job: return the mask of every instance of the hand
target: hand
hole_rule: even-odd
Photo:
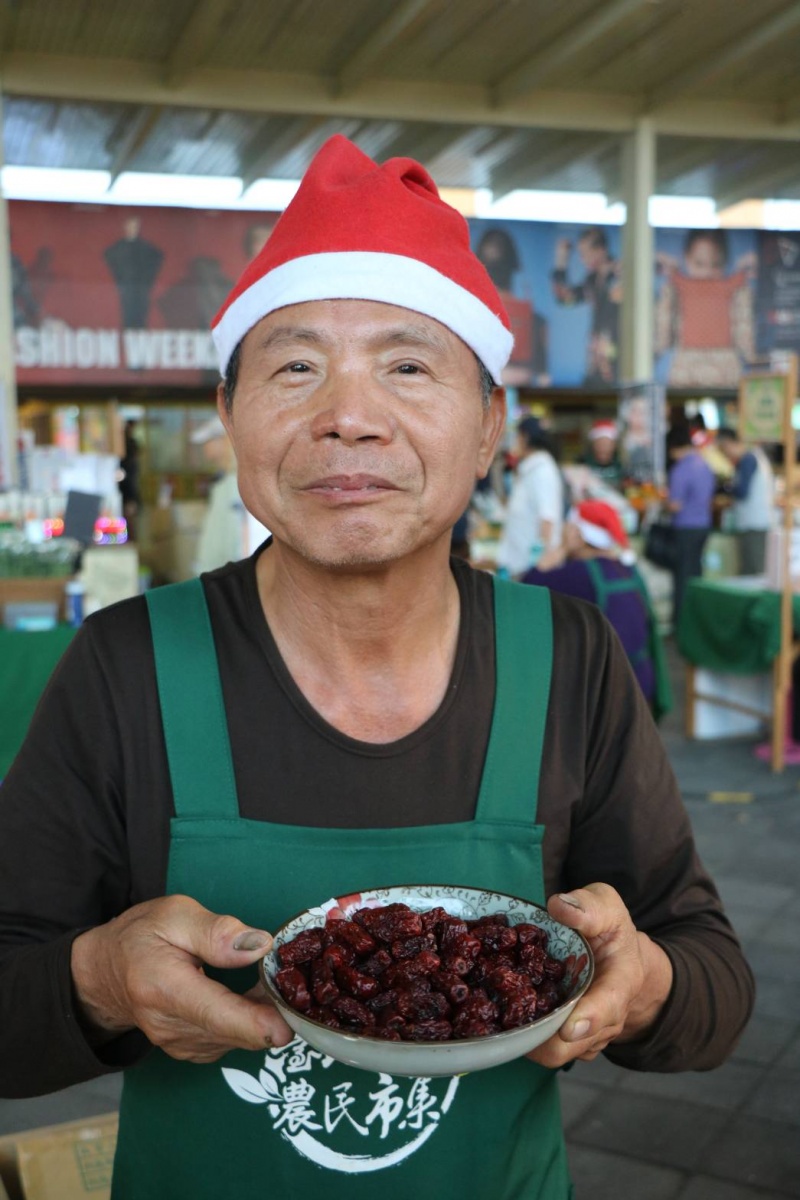
[[[269,933],[251,929],[234,917],[215,915],[187,896],[170,896],[138,904],[113,920],[77,936],[72,948],[73,986],[84,1017],[97,1029],[117,1033],[139,1027],[152,1042],[174,1058],[209,1063],[236,1047],[257,1050],[287,1044],[294,1035],[259,987],[241,997],[203,974],[203,964],[224,968],[247,966],[257,961],[273,944]]]
[[[589,943],[595,956],[595,976],[592,984],[558,1032],[527,1056],[545,1067],[557,1068],[575,1059],[591,1061],[611,1042],[635,1040],[655,1021],[669,993],[672,981],[672,968],[666,953],[643,933],[637,931],[619,894],[607,884],[595,883],[569,893],[551,897],[547,906],[551,915],[564,924],[579,931]]]
[[[555,248],[555,263],[556,269],[564,269],[567,267],[572,250],[572,242],[567,238],[560,238],[556,241]]]

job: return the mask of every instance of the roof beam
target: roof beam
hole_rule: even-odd
[[[775,193],[771,190],[794,184],[800,184],[800,156],[790,161],[780,161],[771,156],[762,166],[743,176],[739,176],[729,186],[723,186],[715,197],[716,208],[718,212],[746,199],[768,199]]]
[[[582,157],[594,157],[604,151],[615,138],[599,139],[594,134],[573,136],[562,140],[549,151],[537,155],[535,147],[531,147],[531,156],[522,164],[517,163],[505,170],[501,167],[491,173],[493,201],[497,200],[519,187],[535,188],[545,179]]]
[[[110,173],[109,190],[123,172],[128,169],[130,163],[149,138],[164,112],[163,106],[153,106],[148,108],[142,108],[129,123],[127,129],[114,149],[112,161],[108,169]]]
[[[402,0],[402,2],[393,4],[389,16],[372,31],[339,70],[333,84],[333,96],[340,96],[352,90],[368,76],[372,67],[390,44],[398,38],[429,5],[429,0]]]
[[[573,24],[563,33],[503,76],[492,88],[493,102],[500,108],[521,96],[538,89],[544,81],[553,77],[573,56],[592,44],[631,13],[642,6],[647,0],[603,0],[588,16]]]
[[[311,138],[328,121],[327,117],[306,117],[290,121],[289,126],[277,133],[271,125],[261,130],[252,140],[242,159],[240,166],[243,193],[258,179],[268,177],[273,167],[304,142]]]
[[[2,88],[5,95],[35,96],[92,102],[156,104],[269,114],[326,115],[340,119],[430,121],[460,125],[471,123],[511,129],[545,129],[623,133],[632,131],[641,111],[638,97],[588,91],[576,93],[551,90],[499,110],[491,108],[487,89],[479,85],[403,82],[372,79],[347,99],[332,99],[327,77],[200,66],[177,91],[165,87],[161,65],[139,61],[12,53],[5,56],[2,66]],[[668,136],[791,141],[800,139],[800,123],[778,123],[773,102],[689,100],[672,104],[653,118],[659,134]]]
[[[13,6],[6,1],[0,5],[0,57],[13,45],[19,12],[18,8]]]
[[[735,35],[733,39],[712,53],[707,51],[684,68],[655,87],[649,94],[646,105],[647,111],[655,110],[679,96],[717,77],[729,68],[749,59],[764,47],[793,31],[800,23],[800,4],[792,3],[788,8],[753,26],[747,33]]]
[[[199,62],[203,61],[212,45],[222,19],[229,5],[229,0],[196,0],[193,10],[177,41],[173,45],[166,60],[163,65],[164,83],[167,88],[176,88],[181,84]]]
[[[787,123],[795,122],[800,120],[800,92],[788,97],[780,104],[778,117],[779,121]]]

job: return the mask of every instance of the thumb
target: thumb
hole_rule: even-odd
[[[191,954],[205,964],[222,968],[234,968],[250,965],[272,949],[273,939],[269,932],[246,924],[234,916],[215,914],[188,897],[174,897],[177,902],[174,917],[161,932],[165,940]]]

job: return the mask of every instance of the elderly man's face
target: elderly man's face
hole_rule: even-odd
[[[482,404],[477,363],[470,349],[442,324],[409,310],[371,301],[327,299],[286,307],[266,317],[245,336],[232,414],[227,419],[238,462],[240,491],[245,505],[282,542],[311,562],[333,568],[374,567],[394,562],[441,539],[449,545],[450,529],[467,505],[476,477],[487,471],[503,426],[503,393],[497,388],[487,409]]]

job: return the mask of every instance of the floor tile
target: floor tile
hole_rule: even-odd
[[[788,1070],[772,1067],[763,1081],[748,1098],[744,1106],[745,1111],[756,1116],[800,1126],[800,1070]],[[800,1141],[800,1129],[796,1129],[795,1136]]]
[[[629,1072],[622,1084],[623,1091],[649,1095],[667,1101],[682,1101],[724,1110],[733,1110],[744,1104],[764,1081],[766,1069],[760,1065],[730,1061],[718,1069],[706,1072],[685,1072],[666,1074]]]
[[[601,1089],[589,1087],[577,1082],[572,1082],[568,1079],[561,1079],[559,1083],[563,1127],[567,1134],[588,1111],[605,1096],[605,1092]]]
[[[603,1104],[594,1108],[572,1131],[573,1142],[643,1160],[648,1163],[672,1167],[690,1172],[706,1167],[705,1158],[709,1146],[724,1128],[730,1117],[724,1111],[685,1102],[668,1101],[617,1090],[606,1097]]]
[[[758,1063],[765,1065],[775,1062],[785,1053],[790,1053],[795,1039],[797,1038],[797,1055],[800,1063],[800,1021],[785,1019],[763,1015],[756,1012],[751,1018],[733,1054],[733,1060],[738,1061]],[[791,1061],[781,1064],[791,1068]]]
[[[685,1190],[680,1193],[678,1200],[786,1200],[786,1193],[744,1186],[737,1186],[729,1181],[719,1181],[706,1176],[692,1176]]]
[[[739,1185],[746,1184],[782,1192],[791,1197],[800,1196],[800,1139],[796,1126],[743,1114],[729,1123],[722,1133],[707,1147],[702,1169],[711,1176],[731,1180]]]
[[[577,1200],[668,1200],[678,1200],[686,1177],[681,1172],[663,1167],[640,1163],[630,1158],[584,1147],[572,1145],[568,1149],[570,1170]]]

